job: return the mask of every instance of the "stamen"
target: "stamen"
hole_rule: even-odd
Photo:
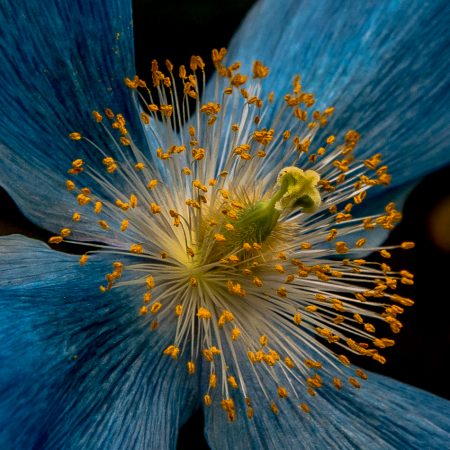
[[[231,396],[243,395],[249,419],[258,411],[249,399],[260,395],[274,414],[281,414],[284,399],[310,395],[311,403],[298,402],[299,411],[310,413],[317,392],[326,382],[341,390],[346,383],[357,389],[368,376],[350,362],[354,354],[366,356],[384,365],[386,358],[379,352],[395,344],[392,338],[375,335],[386,329],[398,334],[403,325],[398,318],[413,301],[396,293],[397,285],[413,285],[413,275],[406,270],[394,271],[386,262],[396,249],[413,249],[412,241],[389,247],[370,247],[369,234],[378,228],[391,230],[402,217],[392,202],[379,214],[363,216],[364,203],[369,201],[368,190],[390,184],[391,178],[380,153],[359,161],[353,153],[361,137],[355,130],[329,133],[323,142],[314,142],[318,128],[326,127],[335,108],[314,111],[315,97],[304,90],[299,76],[294,77],[291,91],[282,96],[279,109],[272,113],[274,93],[264,96],[263,84],[270,71],[260,60],[253,63],[251,76],[240,72],[241,63],[226,64],[226,49],[212,51],[212,59],[218,75],[212,98],[202,100],[198,89],[205,86],[204,61],[193,55],[189,65],[176,69],[169,60],[162,69],[155,60],[152,64],[152,87],[137,76],[123,80],[136,104],[147,105],[138,117],[152,143],[148,148],[138,148],[125,116],[106,107],[103,113],[92,111],[92,119],[110,141],[111,148],[104,150],[78,131],[69,134],[75,145],[90,145],[100,164],[93,166],[75,155],[64,188],[74,196],[74,209],[49,243],[77,242],[91,247],[78,261],[89,270],[91,254],[104,251],[120,255],[98,287],[107,297],[112,289],[141,289],[139,295],[130,297],[130,306],[147,331],[162,329],[173,342],[162,351],[193,376],[201,360],[211,368],[203,399],[206,406],[212,405],[211,389],[219,391],[217,397],[230,422],[236,420],[240,412]],[[92,232],[86,242],[80,242],[79,221],[92,223]],[[374,263],[361,258],[366,252],[378,252],[385,262]],[[173,328],[165,322],[169,314],[176,323]],[[176,87],[180,82],[184,93],[179,99]],[[193,115],[189,105],[196,103]]]

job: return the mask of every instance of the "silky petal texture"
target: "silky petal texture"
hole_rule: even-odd
[[[178,429],[187,419],[196,403],[196,378],[187,374],[186,363],[162,355],[162,350],[169,345],[173,326],[170,313],[155,332],[150,331],[148,318],[138,316],[141,299],[140,288],[118,288],[101,295],[98,288],[106,272],[110,272],[113,259],[106,255],[92,256],[85,267],[80,267],[76,257],[50,250],[45,244],[19,236],[0,237],[0,400],[0,447],[5,450],[36,449],[166,449],[175,448]]]
[[[315,94],[318,101],[317,107],[336,106],[336,111],[330,123],[315,139],[317,146],[322,144],[326,135],[342,133],[350,129],[357,129],[363,136],[357,157],[382,152],[393,176],[393,187],[409,181],[417,181],[425,174],[450,162],[448,105],[450,97],[448,72],[450,57],[450,36],[447,29],[450,13],[446,0],[429,2],[402,0],[397,1],[303,0],[262,0],[255,5],[234,37],[229,47],[228,62],[242,61],[241,72],[251,74],[251,63],[258,59],[270,67],[270,74],[263,84],[265,94],[274,90],[277,99],[275,103],[280,105],[284,94],[291,91],[291,84],[294,74],[301,74],[304,90]],[[209,88],[214,88],[214,79]]]
[[[0,184],[6,189],[29,219],[49,230],[58,231],[70,215],[75,204],[73,195],[65,191],[65,180],[72,161],[81,157],[89,167],[104,169],[101,153],[84,141],[72,142],[67,135],[74,131],[79,132],[92,140],[109,156],[115,157],[122,151],[130,153],[129,148],[115,146],[105,130],[92,117],[92,110],[102,111],[109,107],[116,113],[122,113],[127,120],[127,127],[134,141],[141,146],[145,140],[138,117],[134,98],[124,84],[123,78],[134,76],[134,63],[131,2],[127,0],[100,1],[94,0],[50,0],[45,3],[34,1],[20,2],[5,0],[0,3],[0,21],[2,25],[0,45],[1,82],[0,111],[3,117],[0,126]],[[80,232],[93,226],[87,222],[79,222]]]
[[[372,450],[384,450],[423,449],[438,450],[447,448],[450,441],[450,402],[426,392],[374,373],[368,373],[369,379],[363,383],[360,390],[346,385],[341,392],[328,385],[319,389],[317,396],[313,398],[306,394],[302,395],[301,399],[279,399],[276,394],[276,386],[265,386],[274,388],[273,398],[279,409],[279,414],[275,415],[263,397],[251,398],[255,417],[250,421],[246,415],[245,402],[236,395],[236,422],[229,422],[226,414],[220,406],[220,399],[216,398],[210,407],[205,409],[205,435],[210,446],[215,450],[257,450],[279,448],[286,448],[310,450],[334,449],[343,450],[367,449]],[[302,402],[306,402],[310,408],[310,413],[304,413],[297,405]],[[253,375],[248,372],[247,381]]]

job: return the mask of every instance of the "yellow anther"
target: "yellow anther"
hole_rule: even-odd
[[[357,376],[364,380],[367,380],[368,378],[367,374],[360,369],[357,369],[356,372],[355,372]]]
[[[259,339],[259,342],[261,346],[266,346],[268,342],[268,339],[266,335],[261,335]]]
[[[304,308],[304,309],[309,312],[316,312],[318,310],[317,306],[313,305],[309,305]]]
[[[211,405],[212,401],[211,396],[209,394],[205,394],[203,399],[204,401],[205,406],[209,407]]]
[[[157,204],[153,202],[150,205],[150,210],[152,213],[153,214],[157,214],[161,212],[161,207]]]
[[[205,149],[201,148],[197,148],[199,149],[193,149],[192,152],[192,156],[194,160],[198,161],[202,160],[205,156]]]
[[[123,136],[121,136],[120,139],[121,144],[125,146],[127,146],[131,145],[131,143],[130,139],[127,138]]]
[[[109,224],[104,220],[99,220],[98,222],[100,226],[103,230],[108,230],[109,228]]]
[[[80,140],[82,139],[82,135],[78,132],[73,132],[69,134],[70,139],[75,140],[75,141]]]
[[[359,389],[361,386],[360,382],[353,377],[349,377],[348,380],[350,384],[354,387]]]
[[[225,225],[225,229],[230,232],[234,231],[235,229],[235,227],[230,223],[229,223]]]
[[[101,212],[103,204],[101,203],[103,202],[98,201],[96,202],[95,203],[94,208],[94,212],[95,214],[99,214]]]
[[[404,242],[401,244],[401,248],[404,249],[413,249],[415,247],[415,243],[413,242]]]
[[[299,408],[305,413],[310,413],[310,409],[308,405],[304,402],[299,404]]]
[[[390,296],[391,300],[404,306],[412,306],[414,303],[414,301],[410,299],[403,297],[397,294],[393,294]]]
[[[379,252],[380,254],[383,258],[387,258],[387,259],[391,258],[391,253],[384,249]]]
[[[231,337],[233,341],[236,341],[239,337],[241,333],[241,330],[238,328],[236,327],[231,330]]]
[[[261,279],[259,277],[255,276],[252,281],[255,286],[258,287],[262,287],[263,283]]]
[[[298,312],[294,314],[293,319],[293,320],[296,325],[300,325],[302,320],[302,318],[301,313]]]
[[[270,405],[270,407],[273,413],[275,414],[279,414],[279,410],[275,403],[273,401]]]
[[[200,307],[198,310],[196,315],[201,319],[202,319],[206,320],[211,318],[211,312],[207,309],[203,307]]]
[[[88,256],[87,254],[83,254],[80,258],[79,260],[79,264],[82,266],[85,265],[88,260]]]
[[[147,125],[148,124],[150,123],[150,116],[144,112],[141,112],[140,116],[143,123]]]
[[[375,155],[368,159],[364,161],[364,165],[370,169],[373,170],[375,170],[378,165],[380,164],[382,155],[380,154],[375,154]]]
[[[62,242],[63,241],[63,237],[61,236],[53,236],[49,238],[48,242],[51,244],[58,244]]]
[[[67,180],[66,183],[66,188],[69,192],[70,191],[74,190],[76,186],[74,182],[70,180]]]
[[[75,222],[77,222],[81,220],[81,214],[77,212],[74,212],[72,216],[72,220]]]
[[[363,246],[366,242],[366,239],[362,238],[360,238],[360,239],[356,241],[355,246],[355,247],[359,248]]]
[[[150,309],[151,313],[155,314],[161,309],[162,305],[160,302],[155,302],[150,306],[152,307]]]
[[[120,229],[122,232],[126,231],[127,227],[128,229],[129,221],[127,219],[123,219],[121,223]]]
[[[86,205],[92,201],[92,199],[86,195],[82,193],[77,196],[77,201],[81,206],[85,206]]]
[[[348,246],[347,245],[344,241],[338,241],[340,242],[336,242],[335,247],[336,248],[336,252],[340,254],[344,254],[348,252],[349,250]]]
[[[133,253],[138,254],[142,254],[143,252],[143,246],[140,244],[132,244],[130,247],[130,252]]]
[[[338,358],[340,362],[346,366],[350,366],[350,361],[347,356],[343,355],[339,355]]]
[[[139,311],[139,314],[142,315],[146,315],[148,312],[148,307],[146,306],[142,306]]]
[[[328,242],[334,239],[337,235],[337,229],[333,229],[335,228],[331,229],[328,235],[327,236],[326,241],[328,241]]]
[[[257,60],[253,64],[252,70],[253,76],[253,78],[257,79],[258,78],[266,78],[269,73],[269,69],[268,67],[263,65],[263,63]]]
[[[130,196],[129,203],[131,208],[135,208],[137,205],[138,200],[136,195],[135,194],[131,194]]]
[[[188,361],[187,364],[187,370],[190,375],[194,374],[195,372],[195,363],[192,361]]]
[[[163,354],[166,355],[170,356],[174,359],[177,359],[178,355],[179,355],[180,349],[177,347],[173,345],[169,345],[163,352]]]
[[[337,377],[334,377],[333,379],[333,383],[336,389],[340,390],[341,388],[342,390],[343,385],[342,380]]]
[[[64,238],[66,238],[70,236],[72,232],[69,228],[63,228],[62,230],[61,228],[60,235]]]
[[[287,388],[282,387],[278,387],[277,392],[279,397],[282,398],[286,398],[288,397],[288,393],[286,389]]]
[[[226,239],[222,234],[218,233],[216,233],[215,235],[214,233],[214,238],[216,241],[217,242],[222,242],[226,241]]]
[[[92,114],[93,117],[96,122],[99,123],[103,120],[103,116],[97,111],[93,111]]]
[[[256,142],[260,143],[261,145],[265,145],[269,144],[272,140],[274,136],[274,129],[270,129],[268,130],[264,128],[258,131],[254,131],[253,136]]]
[[[238,385],[234,376],[229,376],[227,379],[228,382],[233,389],[237,389],[238,387]]]
[[[219,327],[221,327],[227,323],[228,323],[234,320],[234,316],[233,315],[230,311],[226,310],[219,316],[218,323]]]
[[[177,304],[175,307],[175,315],[177,316],[181,316],[181,315],[183,311],[183,306],[181,304]]]
[[[115,116],[113,112],[110,108],[106,108],[104,111],[106,116],[107,116],[107,118],[111,120],[114,119]]]
[[[281,287],[277,289],[277,292],[278,296],[282,297],[283,298],[287,296],[287,291],[285,287]]]

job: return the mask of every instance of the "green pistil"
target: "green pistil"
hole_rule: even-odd
[[[320,177],[317,172],[310,170],[304,171],[296,167],[286,167],[281,170],[277,179],[277,185],[279,188],[271,199],[258,202],[242,211],[234,226],[242,242],[261,242],[265,241],[275,227],[282,213],[289,213],[297,209],[302,209],[302,212],[309,213],[315,212],[321,204],[321,198],[317,186]]]

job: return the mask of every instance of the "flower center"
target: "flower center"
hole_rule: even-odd
[[[165,75],[156,62],[152,62],[153,88],[137,77],[124,80],[134,96],[149,147],[143,150],[133,141],[125,117],[108,109],[93,112],[94,120],[111,140],[109,152],[77,131],[70,134],[71,139],[91,145],[95,151],[73,160],[65,187],[74,194],[76,208],[51,242],[97,242],[98,250],[82,255],[79,264],[86,265],[90,253],[117,253],[117,259],[100,288],[102,292],[133,288],[132,300],[140,290],[142,301],[131,305],[144,332],[161,328],[171,343],[163,352],[175,360],[185,360],[189,375],[201,368],[210,377],[203,396],[207,406],[217,397],[230,420],[236,419],[236,401],[243,397],[248,418],[253,416],[254,405],[268,405],[275,414],[286,396],[298,398],[301,411],[310,411],[305,396],[313,397],[325,382],[341,389],[345,383],[357,388],[367,375],[353,367],[348,355],[363,355],[382,363],[386,361],[379,351],[394,344],[393,340],[383,336],[386,324],[396,334],[403,326],[397,317],[414,302],[393,292],[399,284],[413,284],[412,273],[392,270],[385,262],[369,262],[362,258],[365,253],[378,251],[381,258],[390,258],[390,247],[369,247],[365,236],[377,228],[391,229],[401,216],[391,202],[380,214],[366,215],[360,208],[370,188],[391,182],[380,154],[361,160],[354,155],[360,136],[352,129],[339,138],[330,134],[313,147],[313,138],[326,125],[335,108],[312,111],[315,96],[303,91],[298,75],[293,80],[292,92],[286,94],[278,108],[274,108],[274,94],[263,95],[263,82],[270,70],[257,60],[252,67],[252,80],[239,72],[240,64],[224,65],[225,49],[212,51],[218,76],[211,100],[200,102],[199,83],[205,87],[203,59],[193,56],[190,65],[191,73],[182,65],[176,78],[173,65],[167,60]],[[183,98],[179,100],[174,87],[177,81],[183,83]],[[195,114],[190,114],[189,98],[195,102]],[[408,242],[396,247],[413,248]],[[382,337],[375,337],[376,329],[381,329]]]

